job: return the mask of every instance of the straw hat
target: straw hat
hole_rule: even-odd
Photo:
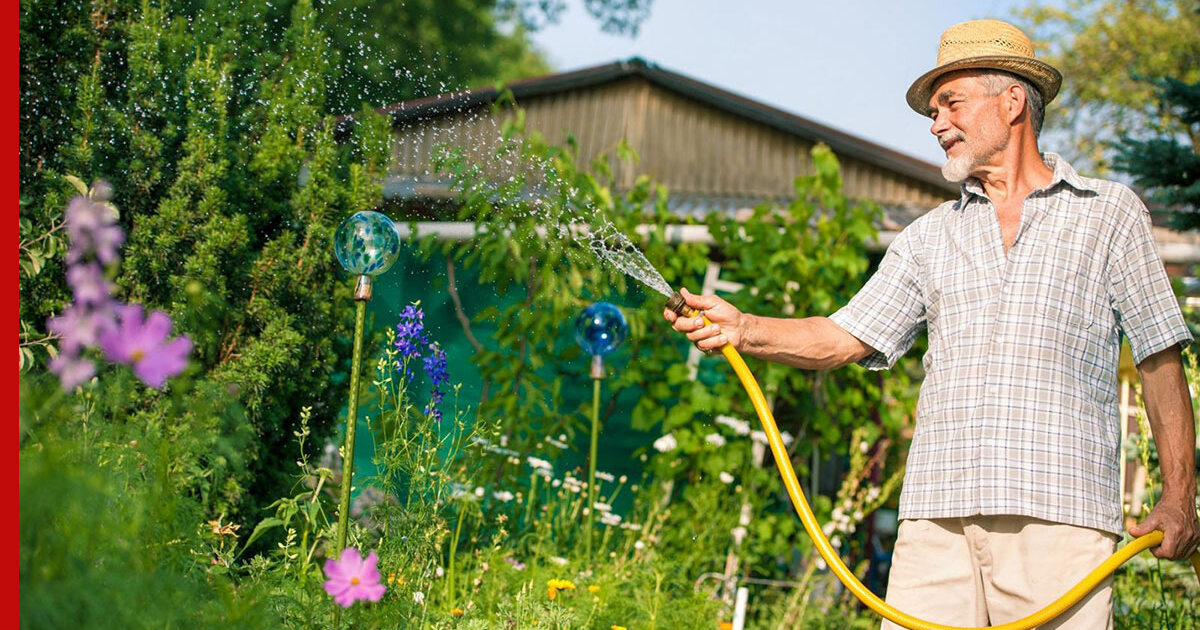
[[[1044,102],[1048,103],[1057,95],[1062,81],[1061,73],[1051,66],[1035,58],[1032,43],[1024,33],[1013,25],[997,20],[975,20],[954,25],[944,31],[940,41],[936,67],[918,78],[907,91],[906,99],[911,108],[923,116],[928,112],[933,85],[940,76],[951,71],[970,69],[994,69],[1010,72],[1028,80],[1040,90]]]

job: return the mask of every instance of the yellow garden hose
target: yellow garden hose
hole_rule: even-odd
[[[773,415],[759,386],[739,353],[730,344],[721,347],[721,352],[731,365],[748,394],[761,422],[776,464],[788,493],[802,523],[824,561],[845,587],[869,608],[888,620],[912,630],[976,630],[980,629],[945,625],[921,620],[892,607],[865,587],[847,567],[826,538],[801,489]],[[1076,603],[1125,562],[1139,553],[1161,543],[1163,538],[1162,532],[1156,531],[1131,541],[1098,566],[1081,581],[1056,600],[1040,610],[1022,619],[991,627],[1006,630],[1027,630],[1049,622]],[[673,298],[668,307],[686,317],[703,316],[700,312]],[[1191,555],[1190,562],[1200,579],[1200,550]],[[706,325],[712,323],[704,316]]]

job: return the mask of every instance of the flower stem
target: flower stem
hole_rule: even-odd
[[[595,477],[596,469],[597,449],[599,425],[599,410],[602,376],[604,372],[600,371],[601,377],[593,379],[593,398],[589,458],[589,469],[587,503],[586,542],[585,547],[587,560],[590,566],[592,559],[592,545],[593,527],[595,516],[596,488],[596,481]]]
[[[465,505],[460,502],[458,517],[455,533],[450,546],[448,567],[446,585],[446,597],[448,606],[453,607],[453,588],[455,579],[456,559],[456,552],[466,511]]]

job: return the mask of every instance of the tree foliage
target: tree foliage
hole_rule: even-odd
[[[1172,77],[1189,84],[1200,80],[1200,6],[1193,0],[1153,0],[1134,2],[1122,0],[1069,0],[1061,6],[1036,6],[1020,11],[1018,19],[1039,48],[1038,55],[1061,71],[1065,78],[1060,96],[1048,107],[1047,131],[1068,146],[1060,148],[1068,159],[1100,175],[1110,168],[1113,155],[1109,144],[1123,136],[1188,134],[1194,146],[1200,146],[1200,138],[1170,110],[1155,108],[1157,97],[1154,85],[1138,79]]]
[[[385,3],[246,0],[237,3],[124,0],[57,2],[33,0],[20,4],[20,338],[23,369],[35,369],[54,347],[42,324],[71,300],[63,281],[61,213],[74,189],[63,175],[111,182],[127,238],[124,264],[115,279],[120,297],[170,312],[178,329],[196,341],[190,395],[228,402],[228,407],[166,402],[150,392],[125,396],[123,414],[189,428],[219,440],[237,416],[256,436],[216,478],[199,466],[180,470],[186,491],[203,494],[212,513],[256,508],[253,497],[275,496],[290,478],[292,433],[302,405],[312,405],[314,431],[329,431],[344,401],[351,325],[350,285],[332,255],[331,236],[341,219],[356,211],[379,207],[391,144],[389,121],[364,106],[463,86],[462,81],[490,83],[508,73],[543,67],[519,31],[508,31],[494,1],[462,1],[451,11],[442,3]],[[346,113],[352,113],[355,125],[339,125]],[[207,441],[192,443],[202,459]]]
[[[1179,137],[1163,136],[1139,139],[1126,136],[1116,145],[1115,169],[1133,176],[1135,184],[1149,191],[1152,200],[1162,205],[1170,215],[1170,224],[1178,230],[1200,229],[1200,147],[1182,142]],[[1193,139],[1200,139],[1200,81],[1188,84],[1176,79],[1167,78],[1153,83],[1158,87],[1163,108],[1172,110],[1181,123],[1187,125]]]

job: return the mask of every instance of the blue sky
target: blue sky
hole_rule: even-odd
[[[914,79],[934,66],[939,36],[946,27],[965,20],[981,18],[1011,19],[1015,9],[1031,4],[1028,0],[894,1],[836,0],[832,2],[765,0],[654,0],[650,15],[635,38],[604,34],[578,1],[570,4],[558,23],[533,34],[533,39],[557,70],[570,70],[638,56],[663,67],[836,128],[938,165],[945,157],[928,131],[929,122],[908,109],[903,95]]]

